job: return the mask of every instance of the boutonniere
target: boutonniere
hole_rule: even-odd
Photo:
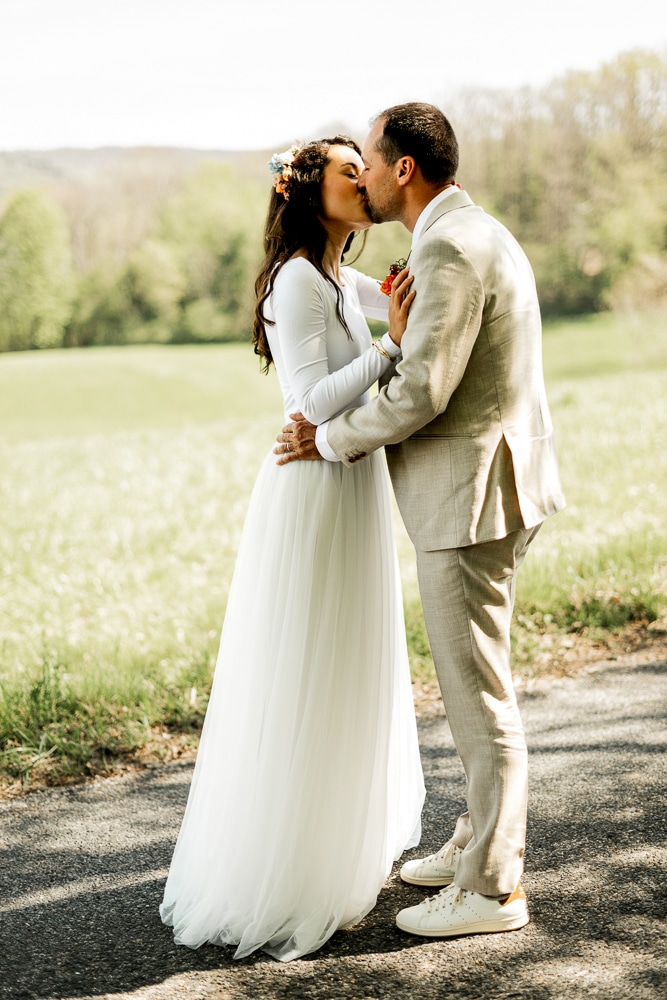
[[[381,292],[388,296],[390,295],[393,282],[399,272],[407,266],[407,262],[405,258],[401,258],[391,264],[389,268],[389,273],[381,283],[380,288]]]

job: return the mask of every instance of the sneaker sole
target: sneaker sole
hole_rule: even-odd
[[[405,925],[396,918],[396,925],[402,930],[413,935],[431,937],[452,937],[465,936],[473,934],[502,932],[520,929],[529,923],[530,918],[528,914],[524,914],[503,922],[495,921],[481,921],[449,929],[421,928],[416,928],[410,925]]]
[[[440,886],[443,887],[451,884],[455,878],[454,873],[450,876],[445,876],[438,878],[426,878],[399,873],[401,878],[406,883],[419,886],[434,887]]]

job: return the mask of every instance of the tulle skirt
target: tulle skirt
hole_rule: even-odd
[[[261,949],[284,962],[316,950],[338,929],[360,921],[374,905],[395,858],[419,841],[424,788],[409,674],[400,589],[384,455],[379,452],[350,468],[337,463],[303,461],[277,468],[272,452],[263,464],[251,498],[228,602],[215,676],[191,788],[160,911],[163,921],[173,927],[176,942],[194,948],[206,943],[237,946],[236,959]]]

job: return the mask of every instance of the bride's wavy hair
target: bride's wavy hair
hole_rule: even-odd
[[[296,154],[291,164],[291,176],[289,181],[288,198],[274,189],[271,193],[264,233],[264,258],[255,282],[256,300],[252,338],[255,352],[262,358],[262,371],[267,372],[273,360],[265,328],[274,323],[264,317],[264,306],[273,289],[280,268],[298,251],[304,251],[308,260],[331,285],[336,295],[336,315],[349,337],[350,333],[342,311],[342,297],[339,287],[322,266],[327,243],[327,232],[320,219],[322,211],[321,186],[331,147],[338,145],[347,146],[361,155],[361,150],[355,141],[343,134],[306,143]],[[343,256],[349,251],[355,234],[351,233],[344,247]],[[365,231],[362,237],[361,251],[365,242]]]

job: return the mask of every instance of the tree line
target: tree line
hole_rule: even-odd
[[[147,342],[240,341],[249,337],[254,299],[254,280],[261,256],[262,232],[269,182],[231,163],[208,162],[188,171],[127,169],[96,183],[72,182],[15,190],[0,207],[0,350]],[[667,304],[667,54],[635,50],[591,72],[570,72],[544,88],[503,91],[467,90],[442,102],[461,140],[460,182],[477,202],[504,222],[521,242],[534,266],[542,308],[546,316]],[[409,235],[395,224],[373,228],[358,267],[383,278],[389,263],[409,249]]]

